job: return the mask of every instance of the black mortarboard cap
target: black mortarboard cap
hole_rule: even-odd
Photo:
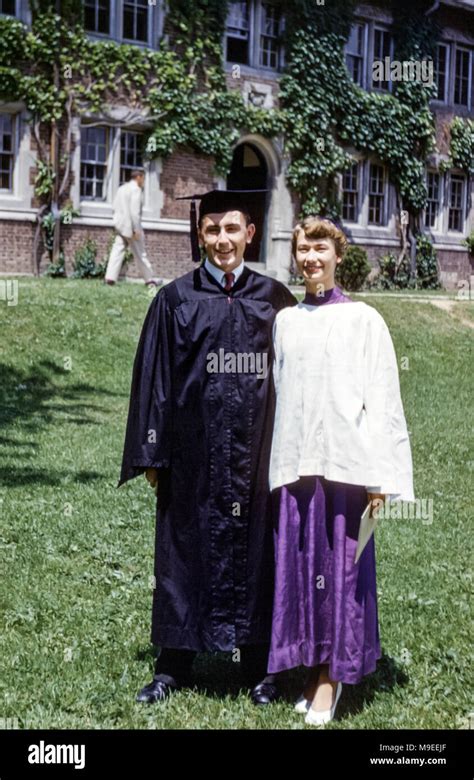
[[[263,193],[269,191],[265,189],[255,189],[253,190],[212,190],[206,193],[178,197],[177,200],[191,200],[190,223],[190,229],[192,256],[194,262],[200,262],[201,257],[200,254],[198,232],[198,224],[206,214],[223,212],[235,210],[243,211],[248,213],[250,210],[247,203],[248,197],[256,193]],[[196,205],[196,200],[200,200],[199,213],[199,218],[197,218]]]

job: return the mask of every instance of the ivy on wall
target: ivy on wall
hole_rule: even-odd
[[[214,158],[216,171],[225,175],[231,164],[233,147],[244,130],[270,137],[283,130],[279,112],[270,112],[246,105],[240,91],[227,89],[222,58],[221,39],[225,17],[225,5],[209,0],[194,2],[172,0],[167,23],[172,32],[171,44],[165,39],[158,50],[141,49],[132,45],[89,40],[82,25],[80,4],[72,0],[66,4],[71,16],[57,14],[48,2],[34,3],[31,31],[16,19],[0,17],[0,99],[22,101],[31,115],[32,129],[38,152],[37,174],[35,192],[41,203],[38,213],[38,227],[35,243],[35,271],[39,272],[39,233],[50,221],[44,221],[51,212],[55,215],[51,259],[57,263],[61,250],[59,236],[62,217],[70,183],[73,124],[74,118],[84,116],[97,118],[97,122],[126,125],[132,115],[134,126],[141,120],[148,135],[147,150],[150,157],[166,157],[181,145]],[[124,104],[131,109],[129,117],[118,121],[114,118],[114,108]],[[221,23],[209,25],[209,12]]]
[[[290,182],[300,195],[303,213],[319,212],[338,216],[340,209],[336,177],[353,161],[341,146],[350,146],[364,154],[373,154],[387,166],[392,181],[400,194],[403,208],[416,214],[424,206],[427,195],[424,174],[426,157],[434,142],[434,119],[428,107],[433,88],[418,81],[395,83],[393,93],[367,92],[353,82],[345,66],[344,50],[355,6],[354,0],[335,0],[323,26],[320,21],[324,15],[320,8],[308,3],[304,26],[293,25],[290,41],[288,68],[281,85],[281,102],[286,115],[287,144],[291,159],[288,175]],[[415,60],[432,55],[435,31],[430,17],[425,17],[419,2],[413,0],[409,26],[405,11],[395,4],[395,60]]]
[[[373,155],[386,165],[399,197],[399,206],[410,213],[410,239],[419,228],[419,217],[426,200],[425,167],[428,154],[435,147],[434,120],[428,104],[434,88],[419,81],[394,83],[392,93],[367,92],[352,81],[345,66],[344,48],[354,16],[356,0],[334,0],[321,6],[313,0],[294,0],[289,8],[278,0],[286,17],[285,48],[287,65],[280,83],[279,108],[265,110],[246,105],[239,89],[228,89],[222,49],[228,3],[223,0],[169,0],[164,39],[157,51],[114,42],[89,40],[83,28],[83,4],[77,0],[62,0],[60,16],[50,0],[32,0],[32,30],[13,18],[0,17],[0,97],[4,100],[22,100],[30,113],[38,151],[36,193],[42,203],[38,213],[38,225],[50,213],[55,214],[53,252],[58,252],[61,215],[68,197],[73,119],[84,115],[117,124],[113,109],[124,104],[143,115],[149,157],[165,157],[182,146],[213,157],[217,174],[226,175],[231,165],[233,148],[244,130],[268,137],[283,134],[288,161],[287,180],[299,197],[302,213],[340,214],[337,178],[353,161],[346,148]],[[416,60],[432,56],[439,33],[429,0],[411,0],[410,5],[386,1],[394,16],[395,60]],[[473,122],[456,118],[451,125],[451,144],[449,164],[473,172]]]
[[[462,170],[470,176],[474,176],[474,121],[469,119],[464,119],[460,117],[455,117],[452,121],[450,127],[450,150],[449,159],[441,163],[440,170],[446,170],[450,168],[458,168]]]

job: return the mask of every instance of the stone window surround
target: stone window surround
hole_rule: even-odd
[[[447,66],[445,90],[445,95],[441,98],[430,101],[432,106],[446,106],[455,108],[461,113],[470,113],[474,112],[474,80],[473,76],[474,66],[474,39],[458,38],[451,31],[451,35],[444,35],[439,44],[447,49]],[[470,76],[469,91],[470,96],[468,106],[457,104],[454,103],[454,83],[456,52],[457,49],[466,50],[470,52],[470,65],[469,72]]]
[[[35,221],[36,209],[31,206],[31,202],[34,195],[34,185],[30,183],[30,169],[36,166],[36,153],[30,148],[31,138],[31,130],[28,121],[28,115],[21,103],[10,103],[0,104],[0,112],[12,115],[14,119],[13,148],[14,155],[13,172],[13,187],[11,192],[0,191],[0,218],[9,219]]]
[[[112,40],[121,43],[135,45],[142,48],[158,48],[159,40],[163,33],[164,15],[163,4],[162,0],[156,0],[148,4],[149,15],[148,18],[148,38],[147,42],[125,39],[123,37],[123,16],[124,0],[111,0],[110,25],[110,29],[108,34],[91,31],[86,31],[89,38],[93,40],[98,40],[107,41]]]
[[[439,207],[437,213],[436,221],[434,227],[424,227],[424,231],[432,237],[435,243],[454,249],[468,234],[469,230],[469,224],[473,221],[472,217],[474,208],[472,188],[473,183],[463,170],[454,168],[446,172],[440,172],[438,168],[434,166],[429,166],[426,171],[439,174]],[[463,205],[463,231],[448,230],[449,218],[449,198],[451,174],[462,176],[464,180]],[[461,247],[464,252],[466,247]],[[423,221],[425,216],[423,211]],[[471,185],[471,193],[469,190]]]

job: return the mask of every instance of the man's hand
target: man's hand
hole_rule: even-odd
[[[385,502],[385,498],[386,498],[385,494],[376,494],[367,492],[368,500],[372,505],[370,516],[373,516],[376,511],[380,510]]]
[[[155,495],[157,495],[158,485],[158,470],[155,468],[146,468],[145,473],[146,478],[152,488],[154,489]]]

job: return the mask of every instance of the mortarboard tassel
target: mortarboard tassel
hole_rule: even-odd
[[[197,227],[197,213],[195,199],[191,200],[190,219],[190,234],[191,238],[192,258],[193,262],[197,262],[197,263],[201,261],[201,255]]]

